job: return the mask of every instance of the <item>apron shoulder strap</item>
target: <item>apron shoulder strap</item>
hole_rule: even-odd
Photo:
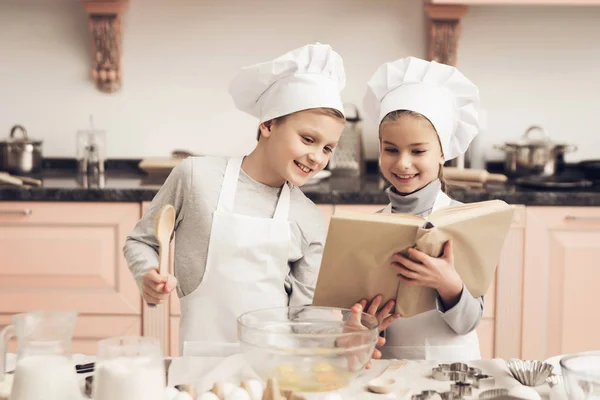
[[[451,205],[452,200],[447,194],[440,190],[437,195],[431,213],[432,213],[439,209],[447,207]]]
[[[290,188],[288,183],[286,182],[283,186],[281,191],[273,217],[273,219],[278,220],[288,220],[289,215],[290,203]]]
[[[384,209],[382,211],[383,214],[388,214],[392,213],[392,204],[390,203],[388,203]]]
[[[233,157],[228,160],[220,193],[217,208],[217,210],[232,213],[234,208],[235,198],[241,165],[244,157]]]

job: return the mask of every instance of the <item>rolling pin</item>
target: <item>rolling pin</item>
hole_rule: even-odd
[[[444,178],[451,181],[462,181],[479,182],[483,183],[488,182],[505,182],[508,180],[507,176],[500,174],[492,174],[485,170],[473,169],[461,169],[454,167],[444,167]]]

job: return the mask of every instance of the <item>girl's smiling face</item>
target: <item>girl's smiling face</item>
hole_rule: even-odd
[[[395,188],[400,194],[410,194],[424,187],[439,177],[440,169],[445,162],[437,132],[429,120],[419,114],[412,112],[401,112],[398,118],[388,115],[383,120],[380,126],[380,167],[383,175]]]

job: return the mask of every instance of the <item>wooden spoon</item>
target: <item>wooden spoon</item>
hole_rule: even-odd
[[[368,389],[372,392],[382,394],[386,394],[394,391],[398,382],[395,376],[396,372],[405,365],[406,365],[406,361],[402,360],[398,360],[391,363],[382,374],[378,377],[373,379],[368,382]]]
[[[158,268],[160,276],[168,276],[170,240],[173,232],[175,221],[175,210],[173,206],[169,204],[163,206],[156,215],[154,221],[154,233],[159,245],[159,264]],[[148,304],[149,307],[155,307],[156,305],[152,304]]]

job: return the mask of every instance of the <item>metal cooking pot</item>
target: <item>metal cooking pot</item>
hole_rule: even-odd
[[[36,172],[41,169],[42,159],[42,141],[34,140],[29,139],[25,128],[20,125],[16,125],[11,128],[9,139],[0,141],[0,170],[18,174],[27,174]],[[16,131],[20,131],[23,136],[19,138],[15,137]]]
[[[544,129],[539,126],[530,126],[521,139],[515,142],[508,142],[503,145],[496,145],[495,148],[506,152],[505,165],[505,173],[512,176],[525,176],[529,175],[550,176],[560,171],[564,166],[564,154],[578,149],[576,145],[557,143],[552,142]],[[542,133],[542,138],[536,139],[531,139],[530,134],[535,131]]]

